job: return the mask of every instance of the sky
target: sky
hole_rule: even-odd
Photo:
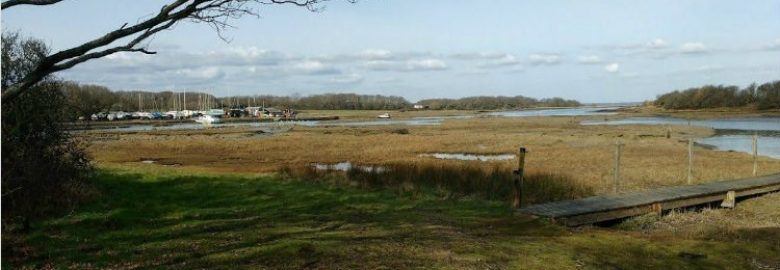
[[[497,0],[483,1],[451,0],[361,0],[354,4],[338,0],[331,0],[319,13],[288,5],[251,5],[259,16],[247,16],[229,21],[233,27],[222,33],[224,41],[209,25],[183,22],[143,43],[158,54],[121,53],[82,64],[56,74],[63,79],[107,86],[115,90],[185,91],[205,91],[219,96],[268,94],[279,95],[307,95],[325,93],[349,93],[395,95],[414,101],[429,98],[454,98],[479,95],[520,95],[538,98],[559,97],[587,102],[630,102],[650,100],[665,92],[710,84],[745,85],[780,80],[780,1],[661,0],[657,1],[604,0],[538,1]],[[151,17],[168,1],[134,0],[66,0],[56,5],[12,7],[2,12],[2,29],[42,39],[56,51],[73,47],[121,26]]]

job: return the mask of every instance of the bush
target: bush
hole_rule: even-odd
[[[60,83],[51,78],[46,78],[42,82],[13,99],[3,99],[2,104],[2,211],[2,221],[4,225],[14,224],[16,220],[21,222],[28,229],[31,219],[58,213],[71,207],[80,199],[86,190],[82,179],[90,168],[89,159],[78,142],[68,133],[64,131],[62,124],[66,106]],[[44,42],[34,39],[22,39],[18,33],[4,33],[2,37],[2,87],[3,91],[24,78],[49,52]],[[7,230],[8,226],[3,226],[3,231]]]
[[[25,223],[34,218],[58,213],[72,207],[86,191],[82,179],[90,168],[89,160],[80,144],[64,131],[61,124],[64,103],[64,99],[56,83],[47,83],[31,89],[14,100],[2,105],[2,201],[3,221],[21,220]]]
[[[406,128],[397,128],[392,130],[391,133],[395,134],[406,135],[410,134],[409,130]]]

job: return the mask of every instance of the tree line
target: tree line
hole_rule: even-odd
[[[194,91],[180,91],[176,92],[168,91],[157,92],[143,91],[112,91],[106,87],[97,85],[83,84],[72,82],[63,82],[60,86],[67,102],[66,115],[73,119],[84,117],[88,118],[91,114],[109,111],[158,111],[181,110],[206,110],[216,108],[239,108],[264,106],[269,107],[320,110],[397,110],[411,107],[411,103],[402,97],[396,96],[345,94],[323,94],[307,96],[282,96],[266,95],[218,97],[204,92]]]
[[[658,96],[654,102],[655,105],[668,109],[698,109],[732,107],[751,107],[762,110],[771,109],[780,109],[780,81],[775,81],[757,85],[754,83],[742,89],[737,86],[709,85],[681,90],[677,90]]]
[[[248,96],[236,96],[220,98],[220,102],[230,107],[243,106],[261,106],[283,108],[321,110],[397,110],[411,107],[411,103],[404,98],[399,96],[369,95],[362,95],[350,93],[331,93],[306,96],[278,96],[270,95]]]
[[[363,95],[349,93],[334,93],[305,96],[250,95],[219,97],[201,91],[175,92],[170,91],[154,92],[137,90],[133,91],[113,91],[106,87],[97,85],[81,84],[74,82],[62,82],[61,88],[67,104],[66,114],[70,119],[87,118],[94,113],[110,111],[150,111],[189,110],[206,110],[214,108],[240,108],[260,106],[304,110],[397,110],[412,108],[413,104],[401,96]],[[580,106],[579,102],[560,98],[536,99],[522,96],[508,97],[477,96],[458,99],[433,99],[423,100],[418,103],[433,109],[490,110],[549,106],[550,107],[565,107]]]
[[[418,102],[421,105],[427,106],[431,109],[440,110],[446,109],[457,110],[503,110],[518,109],[534,107],[572,107],[581,106],[580,102],[573,100],[567,100],[559,97],[551,98],[537,99],[518,95],[513,97],[503,96],[482,96],[466,97],[458,99],[430,99],[422,100]]]

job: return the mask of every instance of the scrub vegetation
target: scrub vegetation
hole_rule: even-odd
[[[704,109],[732,107],[750,107],[761,110],[780,109],[780,81],[774,81],[758,85],[752,84],[743,89],[736,86],[718,86],[710,85],[679,91],[670,92],[659,96],[655,101],[655,105],[660,106],[666,109]]]

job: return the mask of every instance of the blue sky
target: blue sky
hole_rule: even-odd
[[[204,90],[221,96],[230,95],[274,94],[278,95],[347,92],[404,96],[413,101],[425,98],[482,95],[521,95],[539,98],[557,96],[588,102],[612,102],[648,100],[663,92],[706,84],[728,84],[743,85],[780,79],[780,1],[568,1],[362,0],[356,4],[331,0],[322,12],[314,13],[292,6],[257,6],[261,18],[248,16],[231,22],[235,27],[224,34],[232,41],[225,43],[205,24],[182,23],[156,37],[147,44],[159,55],[120,54],[87,63],[58,74],[63,78],[86,83],[102,84],[118,90]],[[18,30],[27,35],[44,39],[57,51],[96,37],[105,32],[154,14],[165,1],[115,0],[66,0],[54,6],[9,8],[1,13],[4,30]]]

